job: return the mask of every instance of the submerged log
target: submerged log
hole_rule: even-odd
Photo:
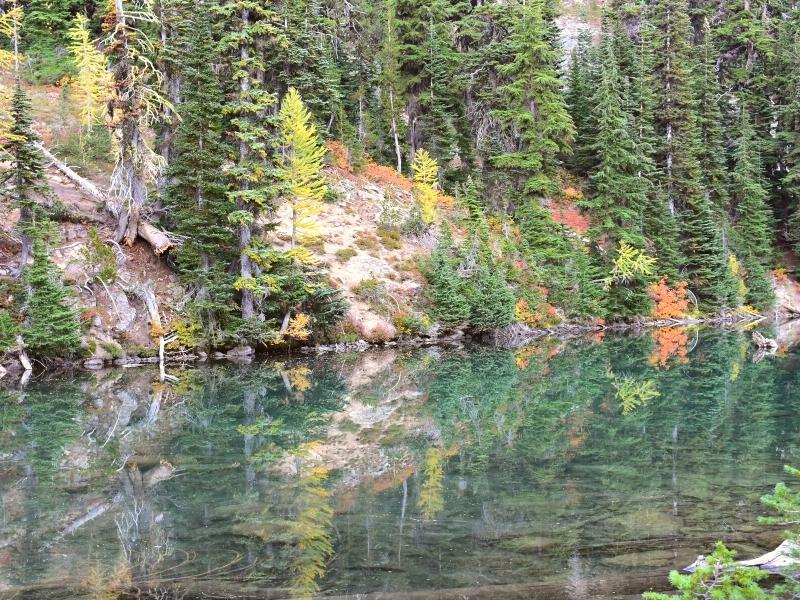
[[[737,561],[736,564],[748,567],[756,567],[773,574],[779,575],[784,574],[787,569],[791,567],[800,568],[800,546],[794,542],[789,540],[785,540],[774,550],[753,559],[741,561]],[[693,572],[700,566],[705,563],[705,557],[701,555],[695,562],[683,569],[688,572]]]

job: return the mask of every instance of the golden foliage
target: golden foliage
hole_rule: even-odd
[[[438,176],[439,168],[435,159],[425,150],[421,149],[415,155],[412,164],[412,169],[414,176],[415,194],[420,207],[422,221],[426,224],[430,225],[434,222],[436,215],[436,207],[438,199]]]
[[[308,339],[311,333],[311,317],[305,313],[299,312],[290,319],[288,327],[286,331],[286,337],[297,340],[304,340]]]
[[[327,190],[327,184],[323,174],[323,170],[326,148],[321,142],[311,114],[305,105],[298,91],[291,87],[283,101],[280,111],[281,158],[279,164],[286,182],[288,199],[292,213],[292,247],[301,246],[306,252],[295,252],[296,258],[302,262],[313,262],[308,247],[321,236],[322,230],[317,219],[323,208],[321,202]]]
[[[328,473],[324,467],[314,467],[301,471],[297,495],[299,510],[292,528],[294,536],[297,541],[296,552],[291,564],[293,598],[311,598],[318,590],[318,582],[325,574],[328,559],[334,554],[330,531],[332,527],[333,511],[330,502],[330,493],[324,486]]]
[[[614,284],[620,284],[625,285],[631,281],[634,277],[641,276],[648,276],[652,275],[656,259],[647,255],[643,250],[637,249],[622,241],[620,245],[610,273],[603,281],[606,290]]]
[[[610,370],[608,374],[616,391],[616,397],[620,402],[623,414],[628,415],[638,408],[645,405],[651,400],[662,394],[656,389],[654,380],[647,380],[641,381],[629,376],[618,377]]]
[[[95,123],[99,121],[106,110],[107,104],[112,95],[112,80],[108,68],[107,56],[99,51],[91,39],[88,26],[89,20],[84,14],[78,14],[73,25],[67,33],[70,41],[69,50],[77,70],[77,77],[71,81],[72,92],[77,102],[79,109],[80,122],[90,131]]]
[[[434,519],[444,509],[443,488],[443,469],[442,465],[443,457],[443,451],[439,448],[429,448],[426,454],[423,472],[423,476],[424,480],[422,484],[418,500],[417,505],[422,514],[423,519],[429,521]]]

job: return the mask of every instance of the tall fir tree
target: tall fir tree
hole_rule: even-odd
[[[211,345],[223,342],[235,329],[233,278],[229,272],[229,265],[235,257],[236,237],[234,228],[227,218],[235,208],[228,198],[224,170],[228,148],[224,141],[223,107],[224,97],[213,68],[218,61],[213,35],[206,17],[205,3],[201,2],[187,25],[185,44],[179,49],[175,60],[182,77],[182,102],[178,109],[182,120],[175,137],[164,202],[171,229],[186,239],[177,252],[176,263],[180,280],[194,291],[190,308],[200,321],[206,341]]]
[[[11,103],[10,117],[11,121],[7,136],[3,144],[3,151],[9,158],[9,164],[2,174],[3,189],[2,196],[14,207],[20,210],[19,227],[22,246],[20,257],[20,273],[24,268],[30,256],[32,241],[37,233],[37,226],[47,219],[44,201],[50,191],[46,178],[44,160],[36,145],[41,142],[33,127],[30,99],[17,80]]]
[[[280,15],[273,6],[254,3],[247,0],[229,0],[219,8],[227,23],[222,45],[229,53],[230,77],[236,88],[230,91],[224,112],[230,120],[229,133],[234,144],[235,165],[227,171],[230,177],[229,198],[239,209],[229,215],[229,221],[237,226],[239,237],[239,276],[233,286],[241,293],[241,318],[254,322],[258,320],[257,301],[269,294],[268,282],[259,279],[260,266],[257,261],[263,247],[261,218],[270,212],[277,191],[274,168],[273,145],[276,137],[274,109],[277,103],[277,95],[266,88],[266,51],[282,47],[288,43],[280,26]]]
[[[558,32],[555,22],[556,13],[553,0],[530,0],[518,8],[519,16],[509,37],[513,55],[511,62],[499,68],[501,74],[507,78],[508,83],[499,88],[498,92],[502,105],[493,112],[503,126],[517,131],[514,150],[494,156],[495,165],[514,173],[520,182],[520,191],[528,197],[536,198],[557,192],[559,185],[557,169],[560,155],[569,151],[569,145],[574,135],[574,127],[566,107],[559,68],[561,52],[558,43]]]
[[[640,249],[645,245],[642,233],[642,214],[647,198],[646,180],[641,176],[643,165],[636,139],[631,116],[625,109],[623,101],[623,85],[614,51],[613,37],[606,30],[601,46],[600,82],[592,98],[596,115],[596,138],[591,150],[597,158],[597,165],[589,177],[590,195],[585,205],[592,213],[594,234],[598,238],[608,238],[614,242],[624,241]]]
[[[773,295],[765,267],[769,266],[774,258],[773,241],[775,234],[773,216],[768,205],[769,191],[764,180],[757,138],[749,119],[749,115],[745,112],[741,116],[742,121],[734,155],[734,164],[731,176],[732,187],[731,193],[735,214],[735,228],[743,259],[743,263],[747,271],[748,303],[759,308],[769,307],[772,303]]]

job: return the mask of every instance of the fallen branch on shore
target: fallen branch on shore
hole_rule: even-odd
[[[77,173],[65,163],[60,160],[41,143],[37,143],[36,147],[41,153],[53,166],[82,191],[100,204],[107,206],[108,202],[107,194],[92,182]],[[145,221],[140,221],[137,231],[138,235],[152,246],[154,252],[159,255],[178,244],[179,240],[151,224]]]
[[[800,546],[794,542],[789,540],[785,540],[774,550],[753,559],[741,561],[737,561],[736,564],[746,567],[757,567],[772,574],[781,575],[785,574],[786,570],[792,567],[796,568],[800,568]],[[695,562],[683,569],[688,572],[694,572],[697,568],[705,563],[705,557],[701,554]]]

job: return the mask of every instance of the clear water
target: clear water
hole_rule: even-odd
[[[754,362],[748,334],[671,330],[636,336],[561,342],[547,339],[525,349],[387,350],[241,366],[214,366],[180,373],[177,386],[161,386],[154,371],[137,369],[41,378],[22,390],[0,390],[0,598],[306,598],[311,596],[405,598],[568,598],[635,597],[645,589],[664,589],[666,572],[691,562],[720,538],[747,557],[775,547],[781,532],[757,524],[761,497],[783,478],[783,464],[800,464],[800,405],[798,356],[791,352]]]

